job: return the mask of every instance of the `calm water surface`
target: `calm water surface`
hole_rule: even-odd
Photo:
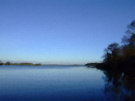
[[[105,76],[103,72],[99,70],[92,68],[88,68],[84,66],[34,66],[0,66],[0,101],[108,101],[108,95],[106,95],[105,90],[105,82],[104,78]]]

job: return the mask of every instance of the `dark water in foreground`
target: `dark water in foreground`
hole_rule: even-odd
[[[105,79],[106,79],[105,74],[101,71],[93,68],[89,68],[82,66],[78,67],[72,66],[43,66],[0,66],[0,101],[115,101],[113,100],[123,101],[123,95],[118,92],[112,92],[115,94],[112,94],[111,83],[108,84]],[[122,90],[120,91],[124,92],[125,96],[127,96],[131,93],[129,92],[123,88],[121,88]],[[109,91],[106,91],[109,89],[106,87],[110,87]],[[115,97],[115,99],[112,98]]]

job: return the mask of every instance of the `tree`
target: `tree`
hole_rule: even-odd
[[[0,65],[4,65],[3,64],[0,60]]]
[[[124,36],[122,40],[123,46],[122,50],[123,54],[123,57],[126,58],[132,57],[135,56],[135,21],[133,21],[129,24],[131,25],[128,25],[128,31],[127,31],[125,36]]]
[[[104,62],[110,62],[116,60],[117,56],[118,58],[119,50],[119,45],[117,43],[113,43],[111,44],[105,49]]]
[[[10,62],[6,62],[5,65],[10,65],[11,63]]]

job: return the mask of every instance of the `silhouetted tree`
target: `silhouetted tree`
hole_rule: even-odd
[[[133,71],[135,71],[135,21],[134,21],[129,25],[128,26],[128,31],[127,31],[125,36],[122,39],[122,44],[123,42],[122,46],[120,46],[116,43],[113,43],[108,46],[105,50],[104,60],[103,63],[102,67],[109,68],[111,69],[109,70],[113,70],[116,69],[120,71],[122,71],[126,73],[131,74],[133,75]]]
[[[113,43],[111,44],[105,49],[104,62],[111,62],[116,60],[118,56],[119,52],[119,45],[117,43]]]
[[[5,65],[10,65],[11,63],[10,62],[6,62]]]
[[[4,65],[3,64],[0,60],[0,65]]]
[[[124,36],[122,40],[123,46],[122,47],[123,57],[126,58],[132,57],[135,56],[135,21],[131,22],[131,23],[128,27],[128,31],[127,31],[125,36]]]

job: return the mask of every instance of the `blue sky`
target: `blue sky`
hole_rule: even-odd
[[[103,51],[105,47],[112,42],[116,42],[121,43],[121,39],[127,29],[127,25],[133,20],[135,19],[135,0],[0,0],[0,60],[4,61],[21,62],[33,62],[37,63],[38,62],[48,64],[77,64],[75,63],[83,64],[89,62],[97,62],[102,60]]]

